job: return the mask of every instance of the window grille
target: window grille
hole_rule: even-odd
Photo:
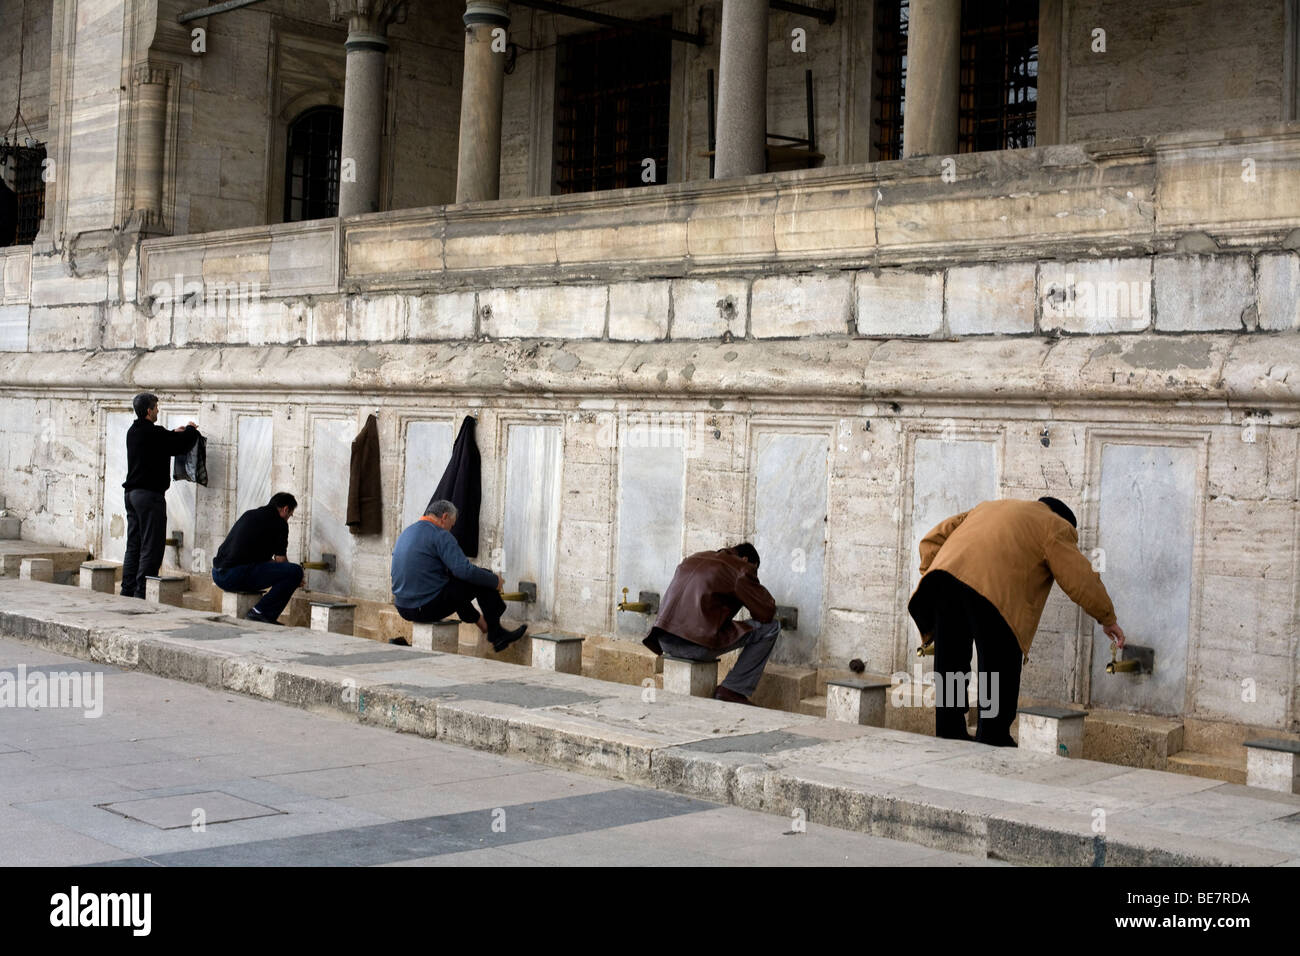
[[[557,44],[556,75],[554,191],[563,194],[649,185],[643,174],[646,158],[654,161],[654,183],[667,183],[672,41],[627,27],[593,31],[561,38]],[[661,18],[650,23],[671,28],[671,18]]]
[[[342,109],[326,106],[307,110],[289,125],[287,140],[284,206],[284,222],[293,222],[335,217],[338,213],[338,197],[340,174],[342,127]]]

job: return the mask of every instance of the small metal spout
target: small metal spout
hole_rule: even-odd
[[[336,568],[336,555],[329,553],[322,553],[322,561],[305,561],[301,562],[301,566],[307,570],[318,570],[333,573]]]
[[[501,592],[501,596],[503,600],[511,602],[528,603],[535,603],[537,599],[537,589],[535,583],[526,581],[520,581],[519,586],[520,590],[516,592]]]
[[[922,645],[917,648],[916,655],[919,658],[930,656],[934,656],[935,652],[935,645],[933,641],[928,644]]]
[[[641,592],[639,596],[641,600],[634,602],[628,601],[629,589],[625,586],[622,590],[623,599],[617,606],[618,611],[648,614],[653,613],[657,610],[657,595],[653,595],[648,592]]]
[[[1127,673],[1137,674],[1152,673],[1154,668],[1154,648],[1126,644],[1124,648],[1124,659],[1117,659],[1118,648],[1116,643],[1111,641],[1111,659],[1105,666],[1105,672],[1110,674]]]

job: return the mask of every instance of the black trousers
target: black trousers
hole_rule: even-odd
[[[454,613],[464,622],[473,624],[478,622],[480,615],[471,602],[476,600],[490,632],[499,629],[501,618],[507,607],[496,587],[479,587],[453,577],[433,600],[418,608],[395,607],[400,616],[413,623],[429,623],[443,620]]]
[[[127,522],[127,542],[123,565],[121,592],[123,596],[144,598],[146,594],[146,578],[158,574],[164,555],[167,516],[164,494],[144,489],[133,489],[125,492],[125,503]]]
[[[1008,731],[1016,715],[1023,656],[1014,634],[994,606],[976,591],[954,578],[943,575],[932,584],[936,588],[932,605],[934,614],[936,736],[953,739],[970,739],[966,726],[966,713],[969,707],[967,684],[971,669],[972,645],[977,649],[979,670],[976,680],[979,715],[975,741],[996,746],[1017,746]]]

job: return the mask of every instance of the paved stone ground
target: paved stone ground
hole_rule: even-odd
[[[812,824],[1016,863],[1079,865],[1294,865],[1300,862],[1300,797],[1194,777],[968,743],[663,693],[648,701],[640,688],[491,661],[382,645],[360,638],[238,621],[65,586],[0,578],[0,634],[19,639],[29,647],[206,686],[232,699],[224,707],[255,704],[245,694],[484,752],[591,775],[577,779],[599,792],[623,790],[613,783],[653,787],[637,815],[625,819],[600,800],[634,800],[629,796],[578,794],[574,812],[610,822],[555,839],[599,843],[617,826],[686,833],[702,818],[699,799],[772,814],[749,819],[780,844],[796,809]],[[139,788],[213,788],[211,775],[193,779],[188,761],[148,737],[149,719],[123,740],[102,719],[85,721],[86,744],[67,749],[67,769],[55,770],[36,760],[24,786],[43,774],[51,790],[38,796],[52,814],[98,803],[129,799],[139,765],[164,767],[176,777],[149,777]],[[261,786],[302,784],[303,801],[344,802],[361,817],[330,824],[334,829],[383,824],[387,795],[367,799],[345,782],[370,777],[354,760],[300,766],[297,751],[280,737],[243,756],[228,739],[231,728],[194,731],[179,723],[199,746],[215,748],[197,758],[224,768],[223,779],[255,777]],[[468,790],[483,803],[435,808],[440,815],[506,808],[524,802],[474,784]],[[194,841],[166,830],[144,849],[157,854],[195,851]],[[427,755],[430,742],[390,733],[376,735],[375,754],[408,745]],[[255,817],[220,825],[245,828],[256,848],[260,828],[295,825],[276,817]],[[479,824],[438,816],[437,830],[467,840]],[[417,789],[429,780],[394,770],[392,791]],[[254,803],[296,802],[277,791],[259,801],[255,788],[227,794]],[[430,818],[429,807],[417,796],[404,812],[408,821]],[[391,840],[412,843],[413,859],[442,853],[424,851],[400,828]],[[485,844],[500,853],[523,853],[518,843]],[[310,728],[325,727],[323,716],[300,714]],[[110,780],[96,768],[104,760],[117,762]],[[562,799],[564,792],[543,791],[527,800]],[[70,779],[70,770],[86,774],[94,788]],[[451,841],[458,851],[474,852],[479,844]],[[118,674],[123,687],[144,675]],[[851,839],[846,831],[829,837],[834,844]],[[333,751],[325,746],[314,757],[328,760]],[[457,760],[476,756],[457,749]]]
[[[102,671],[105,705],[102,716],[88,719],[80,709],[0,709],[0,865],[435,865],[439,866],[620,865],[991,865],[991,861],[813,824],[797,835],[783,818],[528,763],[225,692],[82,661],[0,638],[0,672]],[[196,808],[204,813],[204,830],[193,829]]]

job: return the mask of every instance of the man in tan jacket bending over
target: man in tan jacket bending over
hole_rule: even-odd
[[[1036,501],[1004,500],[984,502],[935,526],[919,544],[921,581],[907,606],[926,644],[935,642],[936,736],[969,740],[965,722],[972,642],[978,651],[980,708],[976,741],[997,746],[1016,746],[1008,730],[1016,715],[1022,662],[1026,658],[1053,581],[1104,628],[1105,633],[1123,647],[1124,635],[1102,581],[1078,548],[1075,515],[1057,498],[1044,497]]]

